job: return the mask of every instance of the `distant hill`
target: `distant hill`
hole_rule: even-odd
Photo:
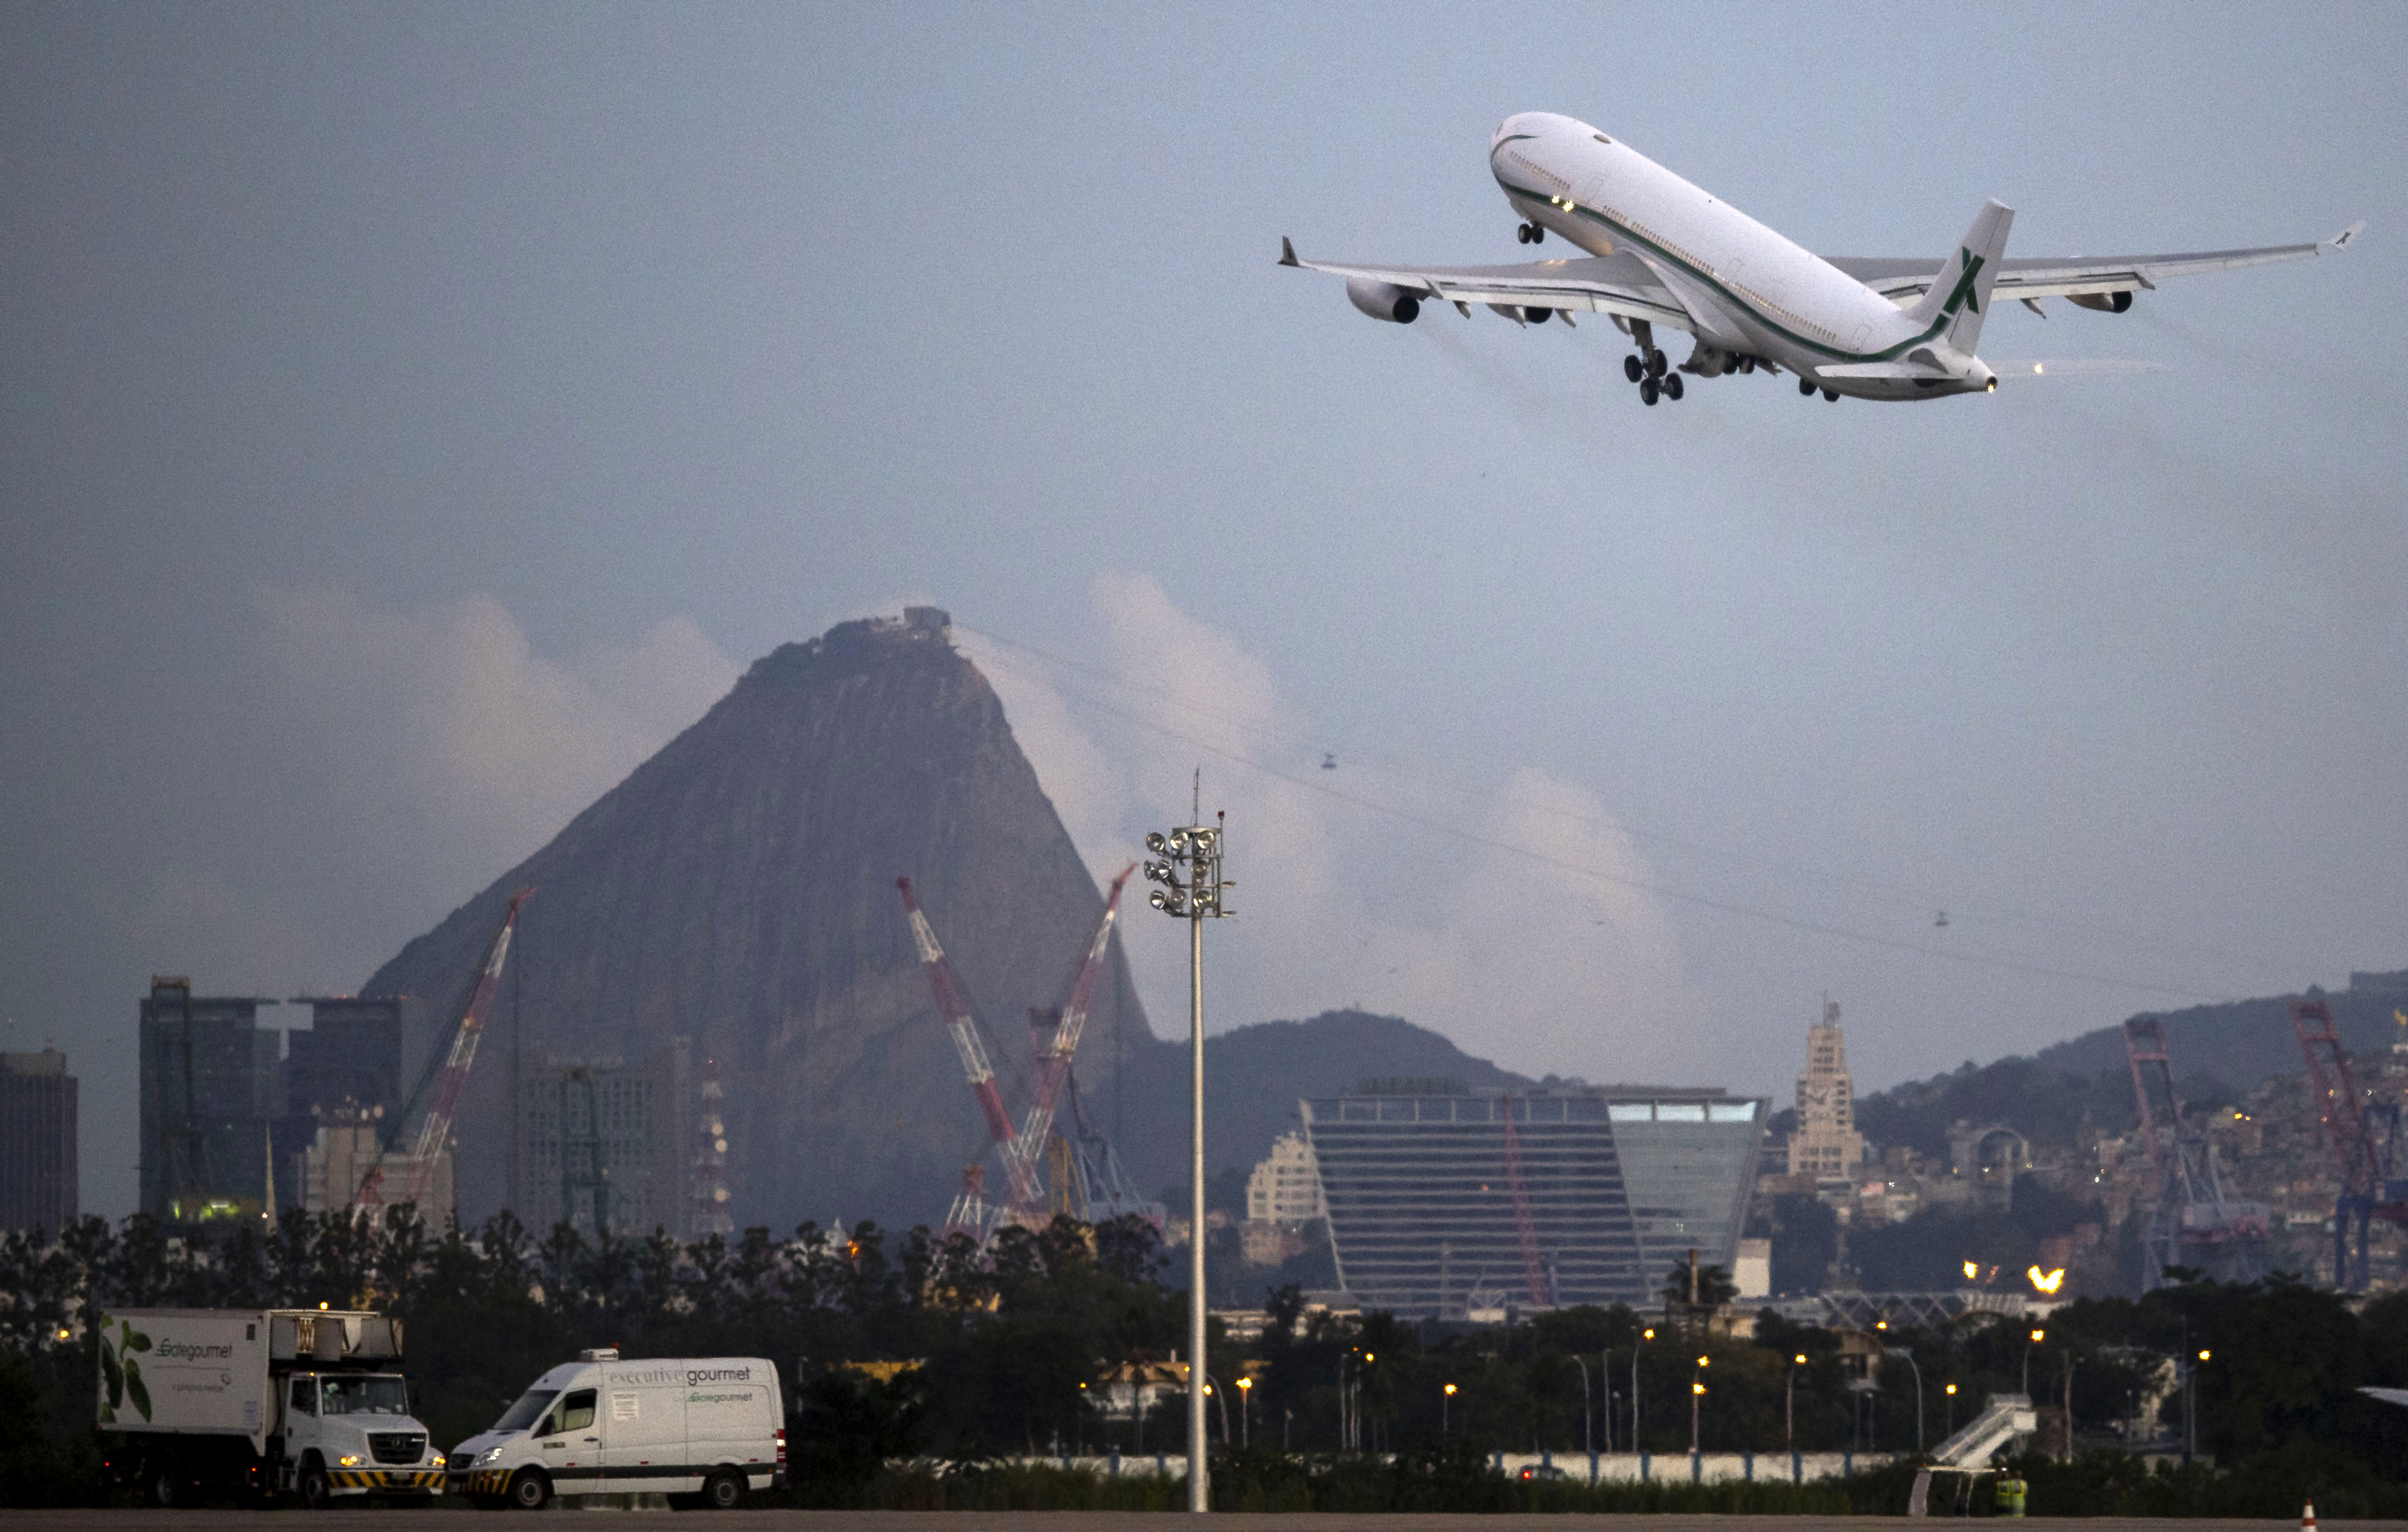
[[[1465,1052],[1440,1035],[1398,1018],[1340,1009],[1302,1021],[1276,1021],[1241,1026],[1206,1038],[1208,1171],[1249,1168],[1266,1155],[1278,1135],[1299,1128],[1298,1098],[1337,1094],[1368,1078],[1452,1078],[1474,1087],[1527,1085],[1528,1081]],[[1173,1103],[1171,1120],[1140,1126],[1133,1118],[1122,1150],[1139,1184],[1150,1192],[1185,1179],[1188,1051],[1182,1039],[1132,1060],[1127,1078],[1131,1097]],[[1111,1132],[1109,1104],[1101,1124]]]
[[[1931,1155],[1946,1154],[1948,1127],[1956,1121],[2005,1124],[2039,1142],[2069,1142],[2085,1121],[2112,1133],[2137,1125],[2137,1112],[2123,1031],[2112,1026],[2090,1032],[2027,1056],[2014,1056],[1858,1097],[1857,1124],[1878,1146],[1906,1145]],[[2303,1072],[2302,1054],[2288,1018],[2287,996],[2197,1007],[2160,1014],[2179,1088],[2188,1103],[2203,1106],[2233,1100],[2266,1078]],[[2408,1009],[2408,972],[2353,973],[2348,990],[2325,995],[2345,1045],[2354,1052],[2382,1052],[2397,1039],[2394,1009]]]

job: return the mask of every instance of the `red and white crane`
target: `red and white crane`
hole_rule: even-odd
[[[1058,1024],[1038,1050],[1035,1097],[1007,1154],[1020,1157],[1021,1168],[1010,1172],[1013,1186],[1037,1184],[1036,1165],[1051,1138],[1060,1094],[1068,1077],[1104,959],[1124,886],[1137,868],[1133,861],[1111,881],[1103,910],[1093,931]],[[1021,1211],[1040,1214],[1046,1210],[1041,1196],[1036,1204],[1022,1207]]]
[[[1036,1205],[1043,1200],[1029,1163],[1014,1152],[1014,1130],[995,1081],[994,1072],[965,995],[948,960],[914,895],[910,877],[900,877],[897,884],[924,968],[940,1012],[946,1019],[968,1079],[999,1150],[1010,1183],[1009,1195],[1013,1205]]]
[[[436,1159],[449,1141],[453,1117],[474,1059],[507,957],[521,906],[535,891],[532,886],[520,890],[510,899],[476,981],[414,1144],[407,1156],[387,1153],[365,1173],[351,1202],[355,1210],[388,1202],[421,1204],[432,1187]],[[388,1198],[383,1186],[390,1169],[401,1181],[401,1196]]]

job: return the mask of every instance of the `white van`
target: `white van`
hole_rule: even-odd
[[[730,1509],[750,1492],[783,1485],[786,1450],[782,1395],[775,1367],[761,1358],[621,1360],[617,1350],[602,1349],[548,1371],[487,1431],[461,1444],[449,1456],[448,1491],[481,1506],[539,1510],[555,1495],[666,1493],[678,1504]]]

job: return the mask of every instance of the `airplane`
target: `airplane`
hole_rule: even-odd
[[[1352,304],[1373,319],[1411,324],[1425,302],[1450,302],[1468,318],[1476,302],[1524,325],[1602,311],[1635,343],[1624,369],[1646,406],[1684,397],[1683,374],[1704,379],[1763,371],[1794,373],[1801,394],[1897,401],[1995,392],[2000,375],[1975,352],[1984,320],[1996,295],[2013,296],[2046,318],[2037,300],[2058,295],[2084,308],[2121,314],[2165,279],[2310,258],[2347,249],[2365,229],[2361,222],[2319,243],[2190,253],[2078,258],[2004,258],[2014,209],[1988,200],[1956,250],[1940,260],[1817,256],[1587,123],[1556,113],[1519,113],[1493,134],[1489,165],[1509,204],[1524,220],[1516,236],[1530,245],[1554,233],[1587,254],[1512,265],[1430,267],[1301,261],[1284,236],[1279,265],[1343,276]],[[1691,334],[1692,354],[1674,370],[1655,341],[1657,328]],[[2057,364],[2024,364],[2015,370],[2034,374]],[[2114,370],[2072,364],[2060,371]]]

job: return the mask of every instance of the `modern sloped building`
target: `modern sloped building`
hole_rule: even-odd
[[[1732,1267],[1769,1112],[1769,1100],[1709,1089],[1632,1086],[1541,1088],[1527,1093],[1469,1092],[1447,1082],[1388,1081],[1363,1092],[1299,1103],[1321,1182],[1341,1286],[1364,1305],[1412,1317],[1454,1319],[1508,1301],[1529,1307],[1651,1302],[1693,1247],[1700,1263]]]

